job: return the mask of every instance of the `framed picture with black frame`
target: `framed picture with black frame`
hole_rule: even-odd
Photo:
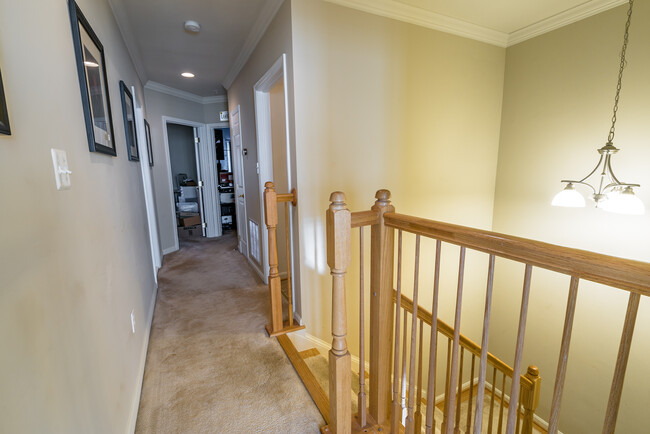
[[[137,137],[135,123],[135,109],[133,96],[124,82],[120,80],[120,88],[122,108],[126,139],[126,143],[128,154],[128,159],[135,162],[139,161],[139,152],[137,144]]]
[[[144,119],[145,127],[145,131],[146,135],[147,145],[149,164],[150,168],[154,166],[154,164],[152,146],[151,134],[150,130],[150,126],[146,119],[145,121]]]
[[[109,94],[103,45],[93,30],[74,0],[69,0],[69,12],[83,109],[89,148],[90,152],[98,152],[114,156],[117,154],[114,138],[111,108]]]
[[[0,73],[0,134],[11,135],[11,131],[9,121],[8,112],[4,90],[1,72]]]

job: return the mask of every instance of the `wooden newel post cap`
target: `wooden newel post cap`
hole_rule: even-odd
[[[391,194],[389,190],[385,189],[381,189],[376,192],[375,198],[379,201],[387,202],[390,200]]]
[[[532,377],[539,377],[539,368],[533,365],[529,365],[527,371],[527,376]]]
[[[274,190],[274,183],[270,181],[267,181],[265,184],[265,188],[268,189]]]
[[[339,205],[344,205],[345,203],[345,195],[343,192],[339,191],[334,191],[336,192],[332,192],[329,199],[331,203]]]

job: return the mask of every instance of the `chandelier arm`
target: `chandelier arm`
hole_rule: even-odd
[[[620,185],[624,183],[622,183],[620,182],[615,175],[611,167],[611,159],[609,158],[608,157],[606,163],[609,174],[615,183]]]
[[[596,190],[592,185],[588,183],[583,181],[584,180],[579,181],[573,180],[562,180],[561,182],[565,183],[576,184],[580,184],[588,186],[594,193],[595,194],[596,194]]]
[[[603,159],[603,154],[601,154],[598,162],[594,169],[586,176],[579,181],[577,182],[580,183],[585,183],[584,181],[590,177],[597,171],[601,164]]]

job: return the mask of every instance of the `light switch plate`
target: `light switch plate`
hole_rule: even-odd
[[[57,190],[69,190],[71,187],[71,172],[68,167],[67,156],[66,152],[62,150],[52,149],[51,148],[51,152],[56,182]]]

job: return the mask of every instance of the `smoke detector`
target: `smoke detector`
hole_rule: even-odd
[[[198,22],[191,20],[187,20],[189,21],[185,21],[184,26],[185,30],[192,33],[199,33],[200,31],[200,25]]]

